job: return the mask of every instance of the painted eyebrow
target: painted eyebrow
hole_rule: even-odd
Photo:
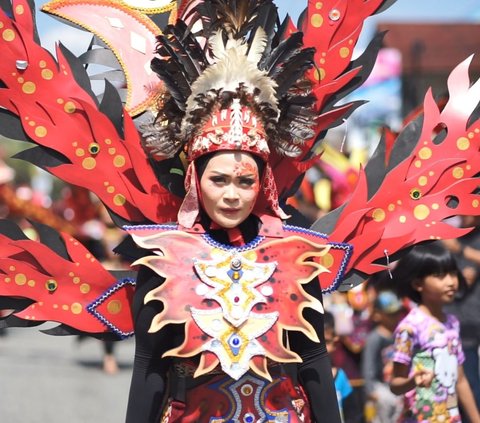
[[[230,177],[230,175],[228,174],[226,174],[216,170],[212,170],[211,172],[217,176],[221,176]],[[250,177],[254,178],[256,175],[252,173],[250,174],[244,174],[237,176],[240,177]]]

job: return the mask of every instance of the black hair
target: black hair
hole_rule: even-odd
[[[448,274],[454,274],[458,276],[459,280],[459,286],[461,287],[464,281],[454,256],[441,242],[428,242],[414,247],[404,256],[398,261],[392,272],[393,282],[396,284],[399,295],[407,297],[420,305],[421,299],[420,293],[414,288],[415,284],[420,282],[425,278],[429,276],[438,276],[442,277]]]

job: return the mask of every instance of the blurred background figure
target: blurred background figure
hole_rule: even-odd
[[[392,393],[389,385],[392,373],[393,341],[394,343],[393,333],[398,323],[405,314],[405,309],[401,301],[393,291],[387,290],[379,292],[373,304],[373,309],[371,318],[375,325],[366,338],[365,346],[362,352],[361,369],[364,383],[366,403],[365,408],[365,418],[368,423],[389,423],[396,422],[402,410],[402,400]]]
[[[352,405],[348,403],[351,402],[353,389],[352,388],[349,380],[344,370],[333,365],[332,366],[332,373],[334,380],[341,417],[343,422],[345,422],[345,409],[348,414],[352,409]],[[331,357],[335,350],[338,340],[335,330],[335,322],[333,314],[332,314],[325,310],[324,319],[324,334],[327,351]]]
[[[349,380],[353,390],[349,403],[344,405],[345,423],[360,423],[364,421],[364,381],[362,377],[360,366],[361,357],[367,336],[373,326],[370,317],[369,299],[364,283],[345,293],[335,291],[328,299],[325,308],[333,314],[335,321],[335,328],[338,339],[335,349],[331,355],[333,365],[344,370]]]

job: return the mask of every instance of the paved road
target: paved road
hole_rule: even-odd
[[[5,336],[0,336],[0,423],[124,423],[126,405],[132,368],[133,350],[133,340],[122,341],[115,344],[115,352],[121,368],[117,374],[109,375],[102,371],[102,360],[103,352],[101,342],[90,338],[80,341],[75,337],[55,337],[40,333],[36,327],[26,329],[9,329]]]

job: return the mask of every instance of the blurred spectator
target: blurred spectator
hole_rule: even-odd
[[[371,329],[372,325],[368,303],[368,297],[363,283],[346,294],[339,292],[332,294],[332,299],[328,310],[334,315],[336,332],[339,337],[339,341],[335,350],[332,354],[332,361],[333,365],[344,370],[351,383],[353,390],[350,411],[349,409],[348,418],[345,412],[345,422],[350,423],[359,423],[364,421],[363,410],[364,399],[363,380],[360,369],[360,360],[367,336]]]
[[[367,402],[365,411],[366,419],[369,423],[389,423],[396,422],[402,410],[402,400],[391,392],[389,387],[392,371],[393,344],[394,340],[393,335],[396,326],[404,315],[404,308],[402,302],[393,291],[387,290],[378,293],[373,305],[372,320],[376,325],[367,337],[362,354],[361,367],[365,390],[365,397]]]
[[[332,372],[334,380],[341,417],[343,422],[345,421],[344,414],[345,416],[345,408],[348,412],[352,408],[348,406],[348,399],[351,395],[353,391],[347,376],[343,369],[332,366]],[[324,317],[324,333],[326,346],[327,350],[330,355],[334,354],[336,344],[338,340],[338,337],[335,332],[335,324],[334,317],[330,312],[325,312]]]

